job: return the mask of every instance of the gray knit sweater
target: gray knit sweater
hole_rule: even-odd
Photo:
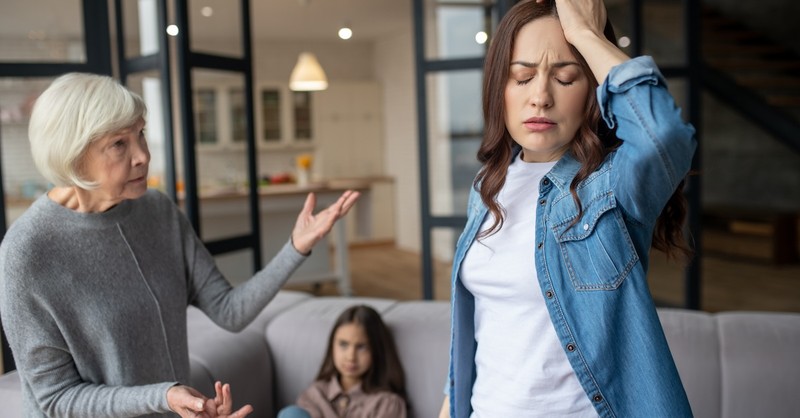
[[[166,400],[167,389],[178,382],[187,383],[190,375],[187,342],[186,309],[189,304],[197,306],[222,328],[239,331],[255,318],[304,259],[289,242],[265,268],[244,284],[233,288],[216,268],[214,261],[183,215],[167,197],[157,191],[148,191],[142,198],[124,201],[107,212],[96,214],[79,213],[63,207],[43,195],[9,229],[0,247],[0,315],[22,379],[25,415],[31,417],[94,417],[172,416]]]

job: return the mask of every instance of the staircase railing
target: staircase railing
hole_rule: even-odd
[[[749,88],[737,84],[732,77],[722,71],[715,69],[708,65],[704,65],[702,71],[702,81],[705,88],[716,97],[726,103],[739,112],[749,120],[753,122],[772,135],[779,141],[792,149],[800,154],[800,122],[781,109],[771,105],[760,95],[755,93]]]

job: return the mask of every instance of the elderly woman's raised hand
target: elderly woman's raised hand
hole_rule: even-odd
[[[309,254],[314,245],[320,240],[329,232],[336,221],[348,213],[361,193],[347,189],[338,200],[325,209],[314,215],[313,212],[316,202],[315,194],[310,192],[297,219],[292,235],[292,242],[296,250],[302,254]]]

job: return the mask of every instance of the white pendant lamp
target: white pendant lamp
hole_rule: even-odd
[[[314,54],[308,52],[304,52],[299,55],[298,60],[290,76],[290,89],[296,91],[312,91],[325,90],[328,86],[327,78],[323,70]]]

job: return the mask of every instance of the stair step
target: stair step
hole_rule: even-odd
[[[706,39],[722,41],[735,41],[750,40],[762,38],[762,35],[756,32],[747,29],[737,30],[715,30],[703,27],[702,34],[703,39]]]
[[[705,61],[709,66],[728,74],[741,86],[749,89],[760,96],[772,107],[800,120],[800,58],[797,53],[786,46],[777,43],[743,24],[741,20],[722,15],[710,7],[703,4],[701,20],[701,50]]]
[[[738,84],[752,88],[767,88],[774,87],[785,88],[800,87],[800,77],[795,77],[772,75],[735,75],[734,78]]]
[[[760,59],[735,57],[731,58],[716,58],[710,57],[706,59],[710,65],[723,70],[791,70],[800,69],[800,60],[785,60],[781,61]]]
[[[766,100],[770,105],[780,107],[800,107],[800,96],[796,95],[766,95]]]
[[[734,53],[739,54],[778,54],[786,52],[786,48],[780,45],[760,44],[756,44],[722,43],[704,42],[703,43],[703,52],[706,54],[730,54]]]
[[[718,28],[723,27],[742,26],[739,22],[731,18],[726,17],[721,15],[706,15],[701,17],[701,20],[703,27],[709,27]]]

